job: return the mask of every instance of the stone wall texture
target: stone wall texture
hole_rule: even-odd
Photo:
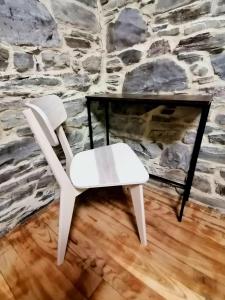
[[[23,116],[24,103],[32,98],[55,93],[64,101],[68,114],[68,120],[65,129],[74,154],[89,147],[85,95],[102,92],[119,93],[123,92],[134,93],[159,93],[212,94],[214,98],[203,140],[192,190],[192,197],[210,206],[225,209],[225,52],[225,3],[220,0],[207,1],[187,0],[93,0],[89,1],[69,0],[23,0],[19,1],[0,0],[0,140],[0,235],[2,235],[36,211],[58,197],[58,188],[50,170]],[[158,174],[171,179],[184,180],[187,172],[199,117],[199,110],[189,108],[137,105],[130,106],[112,105],[110,109],[111,141],[116,142],[122,140],[128,143],[137,153],[151,173]],[[104,132],[103,111],[101,105],[94,105],[93,111],[95,146],[104,144]],[[59,147],[56,152],[64,160]]]

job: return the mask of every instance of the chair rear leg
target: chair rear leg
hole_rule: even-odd
[[[141,242],[143,245],[147,245],[146,228],[145,216],[144,203],[143,190],[143,186],[141,185],[134,185],[129,187],[130,190],[135,213],[136,219],[139,235]]]
[[[59,265],[63,263],[67,246],[69,233],[71,224],[75,201],[75,193],[72,191],[67,191],[61,190],[60,199],[59,220],[59,224],[58,243],[57,264]]]

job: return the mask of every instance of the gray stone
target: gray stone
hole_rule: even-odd
[[[170,45],[168,41],[164,39],[163,39],[155,41],[151,44],[149,49],[148,52],[148,57],[150,57],[162,55],[172,52],[171,51]]]
[[[69,37],[65,37],[66,44],[70,47],[73,48],[79,48],[84,49],[91,48],[91,46],[90,41],[79,38]]]
[[[90,78],[89,77],[86,73],[82,74],[71,74],[67,73],[69,74],[63,74],[62,77],[64,83],[66,87],[72,88],[77,90],[80,91],[87,91],[89,88],[91,84]]]
[[[19,137],[23,137],[32,136],[32,132],[30,128],[31,127],[22,127],[18,129],[17,130],[16,132]]]
[[[16,87],[25,86],[53,86],[60,85],[61,83],[61,81],[59,79],[51,77],[33,77],[28,78],[22,78],[14,79],[1,86],[0,84],[0,89],[9,88],[7,89],[12,89]]]
[[[120,71],[122,69],[122,65],[120,60],[119,58],[115,58],[107,62],[106,69],[108,73],[111,73]]]
[[[218,114],[217,116],[216,114],[215,122],[220,125],[225,125],[225,114]]]
[[[71,146],[72,147],[77,146],[77,144],[83,140],[83,133],[82,135],[81,131],[75,130],[71,130],[73,131],[66,131],[66,133],[69,143]]]
[[[160,156],[162,152],[162,149],[160,148],[158,144],[154,143],[142,143],[140,144],[143,149],[143,153],[148,157],[146,158],[154,159]]]
[[[179,24],[197,19],[201,16],[204,15],[209,14],[211,9],[211,2],[201,2],[194,5],[187,6],[170,12],[165,16],[160,16],[160,15],[155,18],[155,22],[156,24],[160,23],[164,23],[168,22],[172,24]]]
[[[17,71],[19,72],[23,72],[28,71],[28,70],[33,68],[34,64],[33,57],[31,54],[23,52],[15,52],[14,55],[14,65]]]
[[[215,169],[212,165],[207,162],[198,160],[196,167],[196,171],[209,174],[213,174],[215,170]]]
[[[173,28],[164,30],[158,31],[158,36],[175,36],[179,34],[179,32],[180,32],[178,27]]]
[[[0,46],[0,71],[5,71],[8,66],[9,52],[7,48],[1,45]]]
[[[29,158],[36,156],[40,153],[40,149],[38,145],[34,143],[34,139],[32,138],[22,138],[24,139],[17,140],[4,144],[3,143],[0,147],[0,166],[6,163],[7,162],[14,163],[14,164]]]
[[[185,51],[190,51],[195,50],[202,51],[206,51],[214,53],[223,50],[224,45],[225,41],[225,35],[220,33],[212,35],[211,33],[207,32],[205,33],[201,33],[185,39],[180,40],[180,41],[174,52],[177,53]]]
[[[225,169],[221,169],[220,171],[220,175],[224,180],[225,178]]]
[[[214,13],[214,16],[217,16],[225,13],[225,1],[223,0],[219,0],[217,3],[218,6],[217,7]]]
[[[66,122],[66,126],[69,127],[75,128],[79,128],[83,126],[88,126],[88,120],[86,115],[82,115],[84,116],[77,116],[73,118],[69,118]]]
[[[95,42],[99,41],[99,37],[97,35],[97,37],[94,35],[90,33],[85,32],[78,30],[73,29],[71,32],[70,36],[72,37],[76,37],[91,41],[92,42],[97,41]]]
[[[97,6],[97,0],[77,0],[78,2],[82,2],[81,3],[91,7],[96,8]]]
[[[123,92],[130,93],[138,93],[158,91],[167,91],[182,90],[187,88],[187,78],[184,70],[177,64],[173,61],[168,59],[159,59],[152,62],[146,63],[136,68],[132,71],[126,74],[123,88]]]
[[[99,31],[99,25],[95,14],[89,10],[82,7],[75,2],[68,0],[60,1],[62,0],[51,0],[52,4],[53,12],[56,18],[57,19],[63,22],[72,24],[75,28],[83,30],[88,32],[92,32],[95,33]]]
[[[182,141],[184,142],[182,143],[189,144],[194,144],[196,136],[196,132],[191,131],[187,131],[189,132],[186,132],[185,136],[184,136]]]
[[[199,175],[195,174],[193,182],[193,187],[205,193],[211,193],[211,186],[209,181],[205,175],[204,177]]]
[[[168,1],[163,0],[159,0],[156,7],[156,14],[166,12],[179,7],[189,4],[196,1],[197,0],[166,0]]]
[[[168,167],[172,169],[181,169],[185,171],[188,171],[191,153],[190,152],[188,146],[181,144],[176,143],[169,146],[163,150],[161,156],[160,161],[160,165],[164,167]]]
[[[158,32],[158,31],[166,29],[168,27],[168,23],[164,24],[157,25],[152,27],[152,31],[154,32]]]
[[[53,18],[50,14],[46,7],[39,1],[33,0],[19,0],[21,1],[8,0],[6,1],[2,0],[0,3],[0,40],[7,42],[10,44],[19,45],[56,47],[61,45],[57,30],[57,26]]]
[[[191,64],[197,61],[199,61],[203,60],[203,58],[201,54],[192,52],[189,52],[185,53],[178,53],[178,56],[177,56],[179,60],[184,60],[186,63]]]
[[[197,82],[199,85],[204,84],[210,83],[214,81],[214,77],[212,76],[208,76],[204,77],[198,77],[198,78],[193,80],[193,82]]]
[[[121,50],[123,49],[139,43],[145,42],[148,35],[147,29],[147,25],[137,9],[126,8],[123,9],[115,23],[110,23],[108,27],[107,38],[108,36],[107,43],[107,49],[109,53],[116,50]]]
[[[208,135],[209,141],[210,143],[217,144],[225,145],[225,132],[222,132],[218,133],[211,133]]]
[[[210,28],[215,29],[223,28],[225,24],[225,20],[221,19],[222,20],[208,19],[207,20],[199,22],[193,24],[188,26],[189,27],[184,28],[184,34],[187,35],[192,34],[199,31],[204,30],[206,30]]]
[[[84,111],[85,107],[85,98],[78,98],[80,99],[75,99],[71,101],[64,102],[64,106],[67,112],[68,119],[69,118],[71,118]]]
[[[101,57],[92,55],[92,56],[86,58],[82,63],[84,69],[88,72],[92,74],[95,74],[100,72],[101,68],[101,59],[102,61]]]
[[[199,158],[200,158],[214,162],[218,163],[225,164],[225,149],[223,148],[216,147],[210,146],[202,146],[200,151]]]
[[[214,69],[214,72],[223,80],[225,80],[225,52],[215,55],[212,55],[211,58],[212,65]],[[224,41],[225,43],[225,38]]]
[[[216,187],[215,191],[218,195],[223,196],[225,196],[225,185],[218,182],[216,183]]]
[[[38,182],[37,189],[46,188],[48,184],[49,185],[50,184],[54,184],[55,182],[56,181],[54,176],[52,175],[46,175],[42,177]]]
[[[22,112],[17,111],[7,110],[1,114],[1,120],[3,129],[6,130],[12,129],[12,128],[24,125],[26,124],[26,121]]]
[[[142,52],[138,50],[132,49],[130,50],[128,50],[124,51],[118,55],[122,61],[125,65],[130,65],[136,63],[137,63],[141,60]]]
[[[201,76],[205,76],[208,72],[208,68],[203,65],[196,63],[192,65],[191,65],[190,69],[193,75],[203,77]]]
[[[62,69],[66,68],[70,66],[70,60],[69,53],[65,52],[63,53],[56,51],[51,50],[47,50],[43,52],[42,53],[42,60],[44,64],[44,68],[47,69],[54,69],[59,70],[57,69]]]

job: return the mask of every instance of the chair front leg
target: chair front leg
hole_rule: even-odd
[[[129,187],[131,194],[134,210],[137,224],[139,235],[141,242],[143,245],[147,245],[146,228],[145,215],[144,204],[143,189],[143,185],[131,185],[133,186],[129,186]]]
[[[63,189],[62,188],[60,195],[60,199],[59,220],[59,228],[58,241],[58,245],[57,264],[59,265],[63,263],[67,246],[69,233],[71,224],[75,201],[75,197],[76,195],[73,190],[67,189],[69,190]]]

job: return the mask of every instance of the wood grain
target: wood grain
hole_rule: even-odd
[[[148,247],[142,247],[139,242],[131,202],[124,194],[120,188],[97,189],[88,191],[80,196],[73,218],[69,244],[64,264],[56,267],[56,258],[58,223],[58,204],[49,205],[48,209],[0,240],[0,300],[67,299],[83,300],[87,299],[96,300],[111,300],[136,299],[140,300],[153,299],[159,300],[163,299],[174,300],[186,299],[195,300],[220,300],[225,299],[225,219],[215,211],[198,205],[194,203],[188,203],[182,224],[176,221],[175,210],[179,204],[176,198],[160,190],[147,186],[144,191],[147,226]]]

